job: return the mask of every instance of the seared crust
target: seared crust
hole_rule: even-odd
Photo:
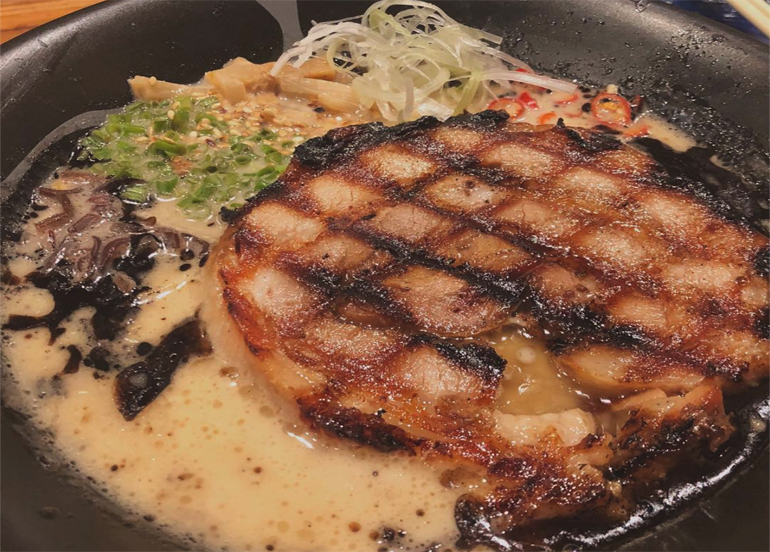
[[[604,134],[559,126],[540,128],[508,123],[503,112],[486,112],[441,122],[428,118],[390,128],[373,124],[337,129],[300,147],[283,178],[248,204],[213,255],[227,308],[261,370],[314,427],[386,452],[403,451],[433,460],[462,465],[487,479],[477,494],[458,503],[458,523],[465,536],[497,546],[501,534],[531,521],[588,512],[621,515],[626,500],[613,480],[642,473],[659,477],[667,470],[649,470],[649,465],[699,447],[716,448],[732,431],[721,404],[721,384],[754,384],[768,374],[768,342],[762,331],[768,305],[768,284],[761,271],[767,257],[767,239],[747,226],[724,217],[724,207],[678,189],[652,159]],[[582,385],[612,398],[646,390],[658,394],[642,405],[619,402],[612,414],[616,427],[596,423],[594,415],[578,410],[531,417],[496,413],[494,402],[506,363],[485,341],[484,333],[505,325],[514,313],[526,313],[534,331],[546,330],[558,363]]]

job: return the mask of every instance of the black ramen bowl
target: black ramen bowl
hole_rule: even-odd
[[[48,24],[7,43],[0,54],[1,155],[3,236],[10,241],[34,186],[67,160],[77,137],[100,122],[105,110],[116,108],[131,100],[126,79],[139,73],[177,82],[194,82],[205,72],[239,55],[258,63],[273,60],[315,22],[361,14],[369,3],[353,1],[159,0],[124,0],[101,4]],[[745,198],[768,198],[768,46],[704,18],[654,3],[641,12],[631,0],[543,0],[439,2],[452,16],[465,23],[505,36],[504,48],[540,71],[594,85],[618,84],[624,94],[644,94],[651,109],[670,119],[741,171],[745,181],[738,190],[716,183],[714,192],[750,212],[756,224],[766,217],[767,204],[746,206]],[[628,524],[610,532],[561,534],[560,546],[594,549],[660,550],[768,550],[768,433],[755,422],[770,417],[766,385],[734,407],[738,433],[709,473],[699,474],[643,505]],[[197,547],[193,541],[174,542],[151,522],[114,506],[56,456],[47,437],[34,430],[22,414],[11,409],[6,387],[2,417],[2,550],[171,550]]]

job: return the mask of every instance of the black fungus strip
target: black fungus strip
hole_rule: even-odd
[[[92,349],[84,360],[84,364],[97,370],[104,372],[109,371],[111,367],[110,358],[110,352],[105,348],[97,346]]]
[[[68,223],[70,219],[68,214],[63,213],[59,213],[47,218],[42,221],[35,223],[36,230],[41,233],[61,227]]]
[[[137,290],[127,293],[121,292],[110,277],[106,277],[95,281],[88,281],[73,285],[68,274],[57,270],[46,274],[39,272],[33,273],[26,278],[37,287],[48,290],[54,298],[54,308],[45,316],[11,315],[2,328],[16,331],[41,327],[48,328],[52,344],[58,336],[59,325],[74,312],[84,307],[93,307],[97,310],[92,319],[92,326],[97,339],[114,339],[121,326],[123,321],[132,309]]]
[[[115,196],[122,201],[126,201],[119,195],[126,189],[133,186],[146,183],[144,180],[135,178],[116,178],[108,181],[99,187],[96,191],[103,191]]]
[[[16,285],[20,284],[22,280],[17,276],[13,274],[7,266],[4,266],[0,272],[0,283],[8,285]]]
[[[167,334],[147,358],[122,370],[115,379],[114,396],[119,411],[128,422],[132,420],[168,387],[176,370],[192,356],[203,356],[212,353],[212,346],[198,319],[193,319],[182,324]]]
[[[116,269],[128,275],[136,280],[140,275],[149,271],[155,266],[155,259],[162,249],[162,244],[160,239],[156,236],[150,233],[145,233],[131,237],[131,253],[124,257],[117,259],[114,265]]]
[[[70,345],[66,348],[69,354],[69,357],[63,369],[62,370],[62,374],[73,374],[79,371],[82,355],[79,349],[74,345]]]

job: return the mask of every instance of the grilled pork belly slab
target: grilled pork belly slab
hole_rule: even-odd
[[[226,324],[249,351],[247,362],[298,408],[302,418],[316,429],[386,452],[416,455],[476,477],[477,489],[457,502],[457,521],[465,539],[506,549],[506,535],[541,520],[580,515],[623,517],[629,505],[623,477],[659,478],[682,453],[719,448],[733,429],[723,410],[721,388],[753,385],[768,375],[768,338],[761,332],[768,309],[768,282],[759,271],[769,240],[738,220],[725,217],[723,206],[693,194],[646,155],[603,133],[582,129],[511,124],[503,112],[485,112],[441,122],[429,118],[388,128],[376,123],[338,129],[299,147],[285,175],[246,207],[217,247],[212,264]],[[507,415],[494,407],[506,365],[487,340],[489,332],[509,324],[514,315],[545,336],[558,366],[583,389],[611,399],[603,410],[595,406],[534,416]]]

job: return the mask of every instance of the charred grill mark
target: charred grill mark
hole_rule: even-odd
[[[336,165],[350,159],[363,149],[390,142],[394,142],[410,136],[414,133],[434,128],[440,124],[434,117],[424,117],[413,122],[403,124],[396,127],[386,127],[380,123],[370,123],[346,127],[329,131],[326,135],[309,140],[296,150],[295,157],[302,164],[315,169],[323,169],[327,167]]]
[[[566,136],[576,144],[581,149],[585,150],[591,154],[617,150],[621,148],[622,144],[618,139],[611,135],[603,133],[583,133],[571,128],[563,127]]]
[[[456,127],[481,132],[492,132],[499,130],[500,126],[506,123],[509,117],[506,112],[489,110],[473,114],[467,114],[454,117],[444,123],[449,127]]]
[[[459,277],[467,282],[477,297],[488,295],[505,309],[515,306],[524,292],[526,285],[522,280],[503,277],[474,269],[468,265],[454,266],[443,258],[424,251],[415,251],[396,241],[369,234],[355,233],[356,236],[365,236],[370,245],[387,250],[397,259],[395,264],[381,267],[377,270],[364,272],[357,277],[348,278],[314,266],[294,267],[296,276],[316,286],[317,290],[331,298],[341,297],[371,305],[385,316],[400,323],[415,325],[415,320],[381,283],[385,278],[405,271],[406,267],[420,266],[448,273]]]
[[[453,262],[447,255],[437,251],[437,247],[429,243],[422,245],[410,245],[399,239],[386,236],[361,225],[355,224],[346,230],[351,235],[362,239],[375,248],[386,250],[395,257],[398,262],[405,264],[419,265],[439,269],[444,269],[467,280],[473,285],[482,285],[499,300],[508,303],[516,303],[525,285],[515,276],[521,275],[525,270],[514,270],[508,275],[502,275],[479,269],[468,262],[460,263]],[[469,224],[470,220],[456,215],[448,214],[444,211],[431,207],[433,211],[452,221],[453,230],[447,232],[446,236],[457,236],[465,230],[477,228],[477,225]],[[513,246],[520,247],[533,255],[540,254],[539,249],[518,236],[510,237],[506,236],[504,240]],[[373,214],[362,218],[365,223],[377,215]],[[482,230],[488,229],[482,226]]]
[[[616,449],[629,454],[629,460],[621,465],[609,467],[609,477],[619,479],[628,478],[635,472],[649,466],[662,456],[676,454],[680,455],[688,451],[711,448],[709,444],[714,437],[714,433],[721,432],[721,428],[711,427],[699,427],[696,417],[687,417],[683,419],[664,419],[658,422],[654,432],[655,437],[650,438],[651,430],[649,426],[649,420],[637,413],[632,416],[623,428],[623,437],[616,442]]]
[[[759,337],[766,340],[770,340],[770,310],[764,308],[757,317],[755,321],[754,330]]]
[[[436,341],[434,345],[441,355],[464,369],[478,376],[488,385],[497,387],[505,369],[506,362],[490,347],[472,343],[464,346],[458,346],[452,343],[444,341]]]
[[[386,288],[382,286],[380,282],[367,279],[356,279],[345,286],[339,298],[350,302],[373,307],[378,314],[396,323],[404,325],[414,325],[415,322],[412,316],[393,300],[390,294]]]
[[[246,205],[237,212],[237,221],[241,220],[256,207],[268,202],[276,200],[283,200],[287,201],[296,197],[294,187],[289,184],[291,178],[301,178],[306,171],[305,169],[290,165],[279,179],[264,189],[259,193],[248,198]]]
[[[455,504],[455,520],[461,536],[456,545],[460,549],[469,549],[481,544],[501,552],[543,549],[543,534],[554,534],[542,526],[550,520],[538,515],[538,508],[548,508],[557,511],[562,515],[556,519],[560,529],[571,520],[586,519],[611,503],[616,500],[599,480],[588,477],[578,482],[575,477],[551,465],[543,458],[538,461],[520,457],[508,457],[490,467],[490,472],[504,480],[520,480],[520,486],[498,486],[485,498],[472,493],[463,494]]]
[[[578,330],[578,335],[584,336],[592,332],[600,331],[605,341],[620,344],[650,342],[649,333],[644,327],[631,324],[617,324],[608,328],[606,316],[586,305],[575,306],[567,311],[555,309],[547,294],[540,293],[516,274],[505,277],[475,268],[466,262],[457,266],[436,254],[436,247],[429,236],[414,243],[405,242],[402,238],[384,235],[370,225],[377,215],[376,211],[363,217],[351,226],[342,221],[330,219],[329,223],[340,230],[362,238],[375,247],[385,249],[396,257],[397,262],[442,268],[467,280],[474,285],[482,285],[491,294],[508,304],[515,304],[524,290],[532,292],[532,304],[543,322],[554,324],[564,332]],[[476,228],[507,240],[526,244],[530,251],[560,256],[560,243],[544,243],[537,234],[527,237],[516,231],[511,231],[487,216],[469,216],[463,213],[450,213],[422,200],[425,188],[445,176],[447,169],[443,169],[404,192],[398,186],[389,188],[392,200],[415,203],[433,212],[453,228],[449,235],[454,235],[466,228]],[[433,151],[417,131],[432,130],[436,126],[427,122],[400,128],[391,136],[391,129],[370,126],[356,131],[365,135],[383,133],[381,138],[362,137],[350,130],[353,144],[347,144],[347,154],[402,139],[412,139],[412,143],[420,142],[430,158],[437,162],[441,162],[440,151]],[[567,141],[586,151],[583,156],[619,150],[620,146],[616,139],[584,131],[556,128],[555,144],[565,144],[558,136],[560,132]],[[469,157],[464,155],[462,164],[465,174],[482,175],[482,181],[497,186],[511,183],[512,176],[496,169],[478,167],[473,171],[467,171]],[[616,240],[608,243],[609,248],[625,244],[623,234],[593,237],[590,228],[577,235],[594,240]],[[553,143],[542,148],[537,141],[540,132],[525,133],[520,142],[539,151],[553,151]],[[369,300],[379,301],[381,308],[391,302],[382,292],[370,288],[362,290]],[[335,279],[322,269],[314,274],[322,287],[331,285]],[[649,275],[643,270],[638,272],[637,285],[644,287],[657,284],[648,281]],[[366,181],[366,166],[357,168],[356,179]],[[596,267],[601,278],[606,278],[608,267],[601,262]],[[631,274],[623,268],[616,276],[626,278]],[[600,229],[608,222],[597,219],[596,228]],[[495,117],[483,119],[487,129]],[[651,257],[660,253],[653,249],[644,254]],[[409,320],[403,313],[396,317],[404,322]],[[444,166],[451,167],[454,162],[444,159]],[[456,127],[465,128],[462,123],[451,123]],[[645,243],[654,244],[650,236]],[[336,140],[334,144],[338,145],[345,140]],[[577,257],[578,264],[586,262]]]
[[[543,326],[550,329],[553,336],[547,340],[548,348],[554,352],[566,346],[583,341],[590,336],[592,340],[613,341],[606,333],[608,326],[606,318],[586,305],[573,305],[566,308],[555,304],[543,295],[533,292],[527,305],[529,309]]]
[[[394,255],[402,266],[412,266],[417,265],[446,270],[460,276],[472,285],[483,287],[488,294],[508,307],[516,305],[522,297],[529,297],[527,309],[538,317],[541,323],[555,331],[558,335],[549,342],[552,350],[559,351],[588,338],[620,347],[637,347],[650,346],[660,349],[667,345],[646,328],[635,324],[612,323],[608,317],[588,304],[580,304],[567,307],[555,302],[535,286],[521,273],[504,277],[471,267],[466,264],[457,266],[427,249],[416,249],[396,240],[390,239],[371,232],[357,231],[352,234],[363,238],[376,248],[384,248]],[[392,321],[414,326],[415,322],[407,312],[395,305],[388,292],[372,280],[373,274],[366,274],[364,280],[356,279],[346,288],[348,297],[374,306],[381,313]],[[312,270],[308,272],[315,280],[320,289],[332,286],[346,285],[345,280],[322,270]],[[713,373],[721,373],[731,378],[743,371],[742,366],[723,362],[714,364],[720,368]],[[669,351],[684,361],[693,361],[693,356],[673,349]],[[384,275],[393,273],[389,271],[381,274],[376,280],[380,282]]]
[[[388,424],[380,417],[375,414],[366,414],[355,408],[347,408],[335,403],[325,395],[320,397],[301,397],[297,399],[302,417],[314,428],[323,430],[336,436],[344,438],[360,444],[369,446],[381,452],[405,451],[411,454],[415,454],[422,441],[411,437],[401,428]]]
[[[767,247],[760,250],[757,254],[754,261],[754,267],[758,275],[764,278],[770,277],[770,248]]]
[[[625,324],[619,324],[611,327],[607,333],[607,342],[617,347],[627,348],[653,346],[656,344],[655,338],[651,336],[646,329],[637,325]]]

